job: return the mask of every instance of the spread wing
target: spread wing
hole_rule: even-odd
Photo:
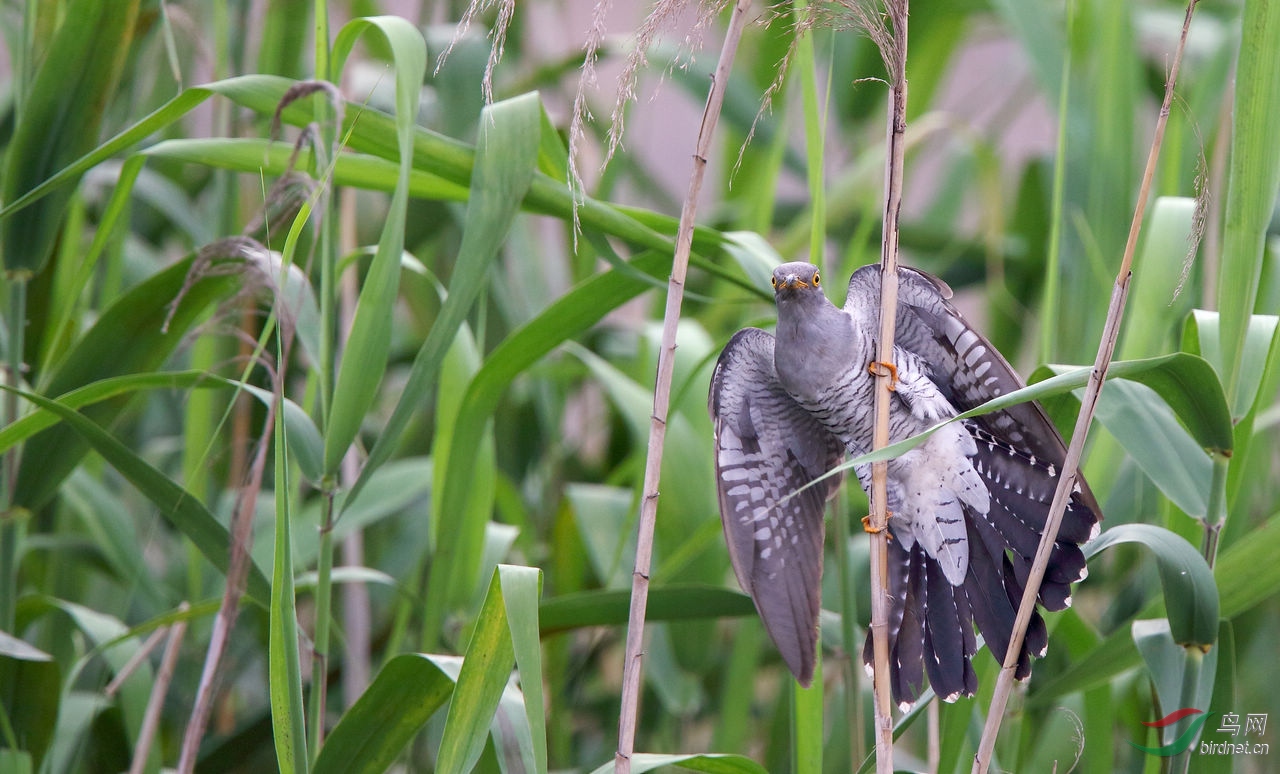
[[[911,268],[900,272],[899,321],[907,337],[904,343],[933,366],[936,381],[959,411],[965,411],[998,396],[1022,388],[1026,384],[994,346],[965,320],[949,300],[952,290],[940,279]],[[1039,511],[1031,503],[1043,502],[1043,514],[1028,514],[1037,522],[1036,533],[1041,531],[1057,481],[1056,476],[1066,456],[1066,444],[1038,402],[1029,402],[973,419],[968,424],[977,442],[984,473],[1010,493],[1008,504],[1020,512]],[[1102,511],[1086,482],[1078,477],[1079,486],[1065,512],[1058,540],[1081,544],[1095,535]]]
[[[841,476],[834,476],[797,494],[793,494],[841,462],[844,446],[789,396],[777,381],[774,365],[774,336],[762,330],[750,328],[737,332],[722,352],[711,379],[709,406],[714,428],[718,496],[722,522],[734,571],[743,589],[752,597],[767,630],[791,671],[802,685],[809,686],[813,676],[818,630],[824,532],[823,512],[826,500],[839,488]]]
[[[915,269],[900,266],[895,344],[929,364],[931,379],[957,411],[963,412],[1026,385],[995,347],[965,320],[949,300],[953,291],[941,279]],[[1038,403],[1029,402],[966,421],[980,448],[974,465],[1000,490],[1007,491],[1018,503],[1007,503],[1019,511],[1043,511],[1026,514],[1038,523],[1036,531],[1041,531],[1067,449],[1057,430]],[[1058,539],[1079,544],[1094,536],[1102,510],[1082,477],[1063,520]],[[858,269],[850,280],[847,308],[858,299],[879,299],[879,266],[869,265]]]
[[[926,613],[902,611],[900,628],[891,627],[890,636],[895,642],[895,697],[900,701],[914,700],[921,688],[920,668],[912,662],[921,650],[930,681],[941,696],[972,693],[967,640],[957,647],[951,619],[934,614],[936,609],[956,610],[961,635],[971,635],[972,620],[997,659],[1004,660],[1014,620],[1067,450],[1061,437],[1038,403],[1025,403],[962,423],[974,442],[970,461],[991,495],[989,509],[965,508],[968,539],[968,572],[960,588],[937,584],[926,557],[898,553],[899,567],[891,587],[895,608],[924,599]],[[1022,380],[996,349],[950,304],[951,290],[940,278],[906,267],[900,268],[895,345],[924,364],[929,379],[956,410],[962,412],[1023,386]],[[1070,604],[1071,584],[1085,577],[1085,559],[1078,545],[1094,537],[1102,513],[1087,484],[1080,478],[1065,515],[1037,601],[1048,610],[1061,610]],[[846,311],[865,316],[877,308],[880,289],[880,267],[871,264],[856,271],[850,281]],[[1018,678],[1030,675],[1032,656],[1042,656],[1046,643],[1044,622],[1036,612],[1019,657]]]

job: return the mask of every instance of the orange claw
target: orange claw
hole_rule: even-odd
[[[887,525],[882,527],[875,527],[871,525],[871,515],[861,517],[861,521],[865,532],[869,534],[877,534],[884,532],[891,541],[893,538],[892,534],[888,531]]]
[[[887,388],[891,391],[895,391],[898,381],[898,376],[896,366],[892,363],[881,361],[871,361],[868,366],[868,372],[875,376],[880,377],[887,376],[891,379]]]

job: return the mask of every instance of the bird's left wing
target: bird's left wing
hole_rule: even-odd
[[[798,491],[838,464],[844,456],[843,444],[789,396],[778,382],[774,366],[774,336],[762,330],[750,328],[738,332],[727,344],[712,375],[709,402],[714,428],[718,498],[724,531],[735,573],[743,589],[750,595],[785,662],[802,685],[809,686],[813,676],[820,600],[825,501],[839,488],[841,477],[837,475],[803,491]]]

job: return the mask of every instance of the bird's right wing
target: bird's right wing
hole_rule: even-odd
[[[844,445],[787,394],[777,380],[774,364],[774,336],[760,329],[748,328],[738,332],[725,347],[712,376],[708,403],[714,427],[718,499],[727,545],[738,582],[753,599],[768,632],[799,683],[808,687],[813,677],[820,601],[825,502],[840,486],[839,474],[803,491],[798,491],[842,461]]]

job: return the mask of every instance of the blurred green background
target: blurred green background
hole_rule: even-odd
[[[0,772],[211,771],[591,771],[611,767],[618,723],[623,641],[662,310],[689,164],[725,17],[722,9],[664,5],[648,47],[634,46],[649,7],[543,0],[508,9],[453,3],[9,0],[0,5],[0,128],[5,379],[0,478]],[[1280,149],[1280,3],[1221,1],[1198,6],[1148,207],[1117,359],[1134,362],[1105,390],[1083,468],[1107,516],[1073,609],[1049,617],[1050,650],[1015,696],[997,746],[997,767],[1011,771],[1273,771],[1280,754],[1199,755],[1199,741],[1272,744],[1276,731],[1245,718],[1280,714],[1274,663],[1280,636],[1280,489],[1277,343]],[[661,486],[637,750],[687,759],[699,771],[810,771],[795,751],[821,747],[823,772],[856,770],[870,745],[870,684],[858,662],[868,614],[866,542],[859,530],[829,529],[824,583],[822,724],[794,721],[794,684],[733,579],[717,516],[706,389],[713,360],[734,330],[773,318],[766,273],[780,259],[821,262],[837,304],[850,271],[879,257],[886,90],[878,50],[833,7],[754,6],[731,79],[701,205],[681,324]],[[1185,7],[1165,2],[919,2],[911,4],[903,260],[947,279],[964,311],[1025,375],[1093,361]],[[997,668],[980,654],[980,696],[948,705],[924,700],[902,722],[896,762],[904,770],[968,771]],[[573,152],[585,189],[570,187],[568,146],[586,39],[597,21],[604,31],[595,81],[580,92],[590,116]],[[1190,718],[1161,732],[1143,725],[1184,706],[1212,713],[1193,741]],[[1062,389],[1045,406],[1068,434],[1079,402]],[[833,525],[867,513],[856,486],[836,502]],[[822,256],[809,253],[814,213],[826,226]],[[613,115],[627,120],[607,166]]]

